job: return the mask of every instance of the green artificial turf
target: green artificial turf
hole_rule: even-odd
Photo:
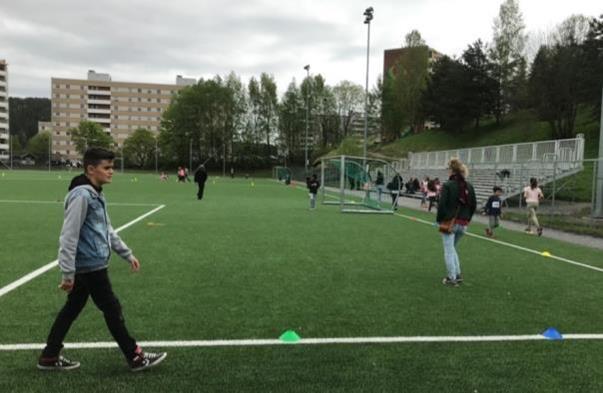
[[[138,340],[276,339],[289,328],[304,338],[437,335],[490,335],[537,334],[552,326],[564,333],[603,333],[603,314],[600,310],[603,274],[470,236],[459,244],[461,262],[466,282],[461,288],[446,288],[439,282],[445,273],[441,241],[435,227],[397,216],[341,214],[337,207],[320,206],[309,212],[307,192],[267,180],[209,178],[204,201],[197,201],[193,184],[161,183],[154,174],[115,174],[114,183],[105,187],[115,228],[164,203],[166,207],[120,233],[142,263],[141,273],[129,273],[127,265],[114,256],[110,268],[114,289],[122,304],[128,328]],[[125,391],[289,391],[550,392],[599,391],[603,389],[602,341],[341,345],[222,348],[170,348],[165,364],[142,375],[130,375],[117,350],[68,350],[67,354],[82,361],[81,370],[62,374],[44,374],[34,369],[37,351],[0,352],[0,391]],[[62,213],[61,204],[0,203],[0,209],[10,241],[4,235],[0,257],[0,287],[56,258]],[[60,273],[54,269],[0,298],[0,344],[42,343],[65,297],[57,288]],[[0,200],[62,201],[71,174],[33,172],[10,172],[0,179]],[[603,252],[501,229],[496,234],[503,241],[603,268]],[[70,330],[67,342],[111,341],[102,317],[91,302]],[[434,216],[406,209],[399,212],[431,221]],[[483,226],[471,225],[471,232],[483,233]],[[128,207],[119,203],[144,204]]]

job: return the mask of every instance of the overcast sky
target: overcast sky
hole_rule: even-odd
[[[491,41],[493,21],[503,0],[295,0],[224,0],[220,1],[190,0],[153,1],[147,0],[97,0],[93,2],[74,0],[37,1],[31,0],[0,0],[0,58],[9,61],[9,91],[11,96],[50,96],[50,77],[86,78],[87,69],[110,73],[114,81],[136,81],[158,83],[173,83],[177,74],[195,78],[226,74],[234,70],[246,83],[249,77],[265,72],[275,75],[280,96],[294,77],[298,82],[305,76],[304,65],[311,64],[311,74],[321,73],[331,86],[345,79],[364,85],[367,29],[362,15],[366,7],[373,6],[375,10],[371,27],[370,84],[374,84],[383,67],[383,50],[401,46],[405,33],[417,28],[430,47],[451,56],[460,55],[467,45],[479,38],[486,42]],[[548,31],[573,13],[596,17],[603,12],[601,0],[578,0],[553,2],[549,0],[518,0],[528,32]]]

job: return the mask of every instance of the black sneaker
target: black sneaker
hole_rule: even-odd
[[[456,276],[456,282],[459,284],[463,283],[464,279],[462,273]]]
[[[543,228],[541,227],[537,229],[537,232],[538,236],[542,236],[543,230]]]
[[[62,356],[57,356],[59,357],[47,358],[40,357],[38,361],[37,368],[41,370],[48,371],[64,371],[76,369],[80,367],[80,363],[76,361],[72,361]]]
[[[130,367],[132,372],[141,371],[155,366],[162,362],[166,358],[167,354],[166,352],[156,353],[145,352],[141,352],[135,355],[134,359],[130,363]]]
[[[457,287],[459,286],[456,280],[453,280],[447,277],[444,277],[442,280],[442,284],[447,285],[445,286]]]

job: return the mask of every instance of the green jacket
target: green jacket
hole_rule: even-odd
[[[437,222],[448,220],[454,217],[459,205],[459,186],[457,181],[453,180],[449,180],[443,185],[439,199],[437,215]],[[461,205],[456,218],[464,219],[470,221],[476,209],[477,202],[473,186],[468,182],[466,182],[469,193],[468,198],[469,203],[465,205]]]

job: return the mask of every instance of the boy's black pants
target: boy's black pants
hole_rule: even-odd
[[[47,340],[47,344],[42,353],[43,357],[51,358],[58,356],[63,346],[63,341],[68,332],[71,325],[81,312],[90,296],[97,307],[103,312],[106,323],[113,337],[128,361],[133,358],[137,346],[136,342],[128,333],[122,313],[121,305],[112,290],[107,269],[75,275],[74,287],[68,296],[66,303],[57,316]]]

